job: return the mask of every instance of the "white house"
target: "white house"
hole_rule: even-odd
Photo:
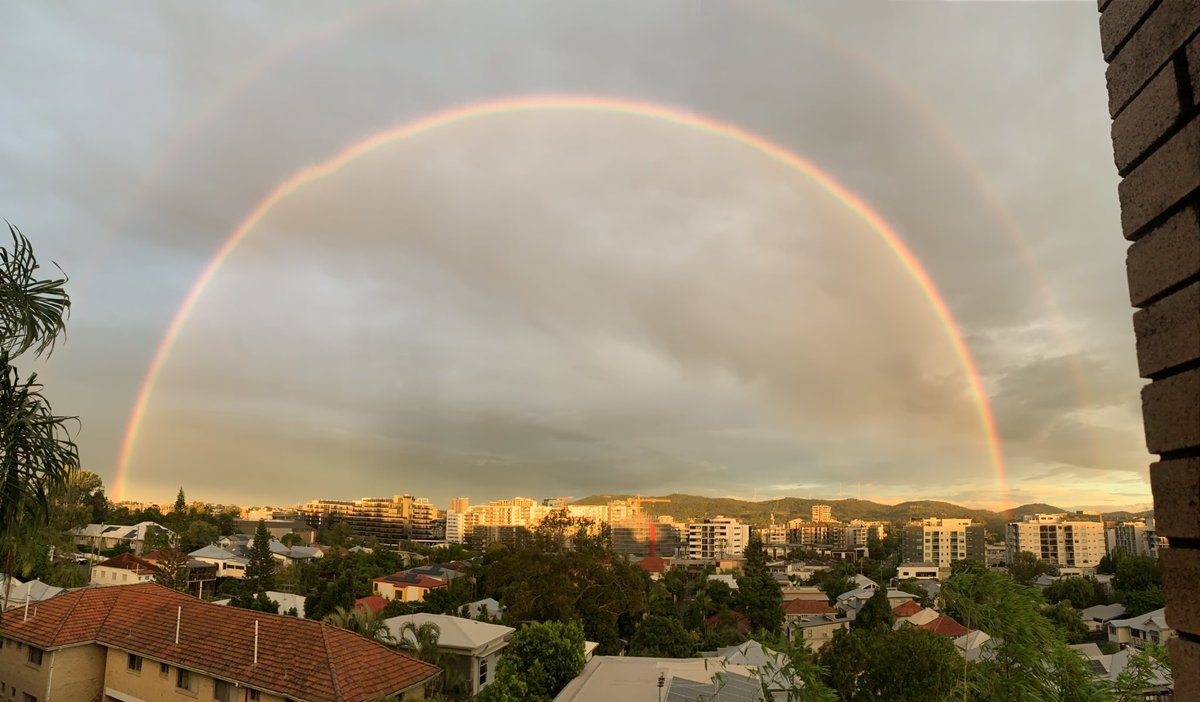
[[[222,578],[235,578],[240,579],[244,578],[246,568],[248,564],[248,559],[236,555],[218,546],[210,545],[189,553],[189,558],[218,566],[217,577]]]
[[[1159,609],[1139,616],[1120,620],[1112,620],[1107,623],[1108,641],[1117,643],[1123,646],[1130,645],[1140,648],[1148,642],[1153,643],[1164,643],[1175,635],[1174,631],[1167,626],[1165,619],[1165,609]]]
[[[118,525],[92,524],[72,530],[76,544],[92,550],[109,550],[121,545],[127,546],[136,554],[141,554],[156,547],[154,542],[161,536],[169,540],[174,539],[176,534],[165,527],[154,522],[147,521],[132,525]]]
[[[294,608],[297,616],[304,618],[306,599],[303,595],[273,591],[266,591],[265,594],[267,598],[276,603],[279,607],[278,614],[288,614],[290,610]],[[223,599],[212,602],[213,604],[227,606],[231,603],[231,599]]]
[[[414,643],[412,635],[406,624],[418,628],[425,624],[435,624],[439,631],[437,645],[440,650],[454,655],[459,673],[469,682],[472,698],[494,680],[498,663],[503,650],[508,644],[516,630],[510,627],[447,615],[418,613],[388,618],[385,622],[391,635],[398,640],[405,638]]]
[[[90,582],[95,585],[107,586],[135,584],[149,582],[153,582],[158,571],[153,564],[130,553],[123,553],[98,564],[92,567]]]

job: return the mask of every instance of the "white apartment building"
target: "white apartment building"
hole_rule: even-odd
[[[751,527],[732,518],[719,516],[703,521],[687,524],[687,556],[692,559],[710,560],[741,556],[749,542]]]
[[[833,522],[832,509],[830,505],[817,504],[819,505],[813,505],[811,509],[811,521],[819,523],[826,522]]]
[[[930,564],[936,566],[948,566],[957,560],[970,558],[983,563],[985,559],[984,526],[969,519],[928,518],[911,522],[904,527],[902,549],[904,562],[915,564]]]
[[[1081,518],[1073,519],[1068,514],[1037,514],[1025,516],[1021,521],[1008,523],[1006,537],[1007,555],[1009,563],[1020,552],[1031,552],[1042,560],[1063,567],[1091,568],[1097,566],[1106,552],[1105,528],[1100,520],[1091,521]]]

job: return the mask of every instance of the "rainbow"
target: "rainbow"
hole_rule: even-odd
[[[122,442],[113,489],[114,499],[120,499],[149,401],[161,373],[193,309],[218,270],[256,226],[277,204],[308,186],[339,171],[359,157],[385,145],[413,137],[457,123],[505,114],[532,111],[591,111],[660,120],[738,142],[804,174],[864,221],[897,257],[923,293],[944,328],[965,373],[976,404],[1002,501],[1007,504],[1006,476],[1000,441],[982,380],[951,311],[922,264],[895,231],[875,210],[827,173],[792,152],[738,126],[670,106],[624,99],[586,95],[546,95],[506,98],[464,105],[407,122],[357,141],[321,163],[301,169],[277,185],[232,231],[193,283],[167,327],[154,354],[136,398]]]

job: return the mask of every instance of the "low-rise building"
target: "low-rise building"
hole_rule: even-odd
[[[406,640],[416,645],[414,630],[426,624],[433,624],[438,630],[437,649],[454,656],[458,672],[469,684],[470,693],[472,698],[494,680],[498,664],[503,651],[510,641],[515,630],[511,627],[447,615],[419,613],[393,617],[385,620],[388,630],[396,641]]]
[[[219,546],[210,545],[189,553],[189,558],[214,565],[217,569],[217,577],[243,579],[249,562],[247,558],[237,555]]]
[[[152,563],[130,553],[123,553],[94,565],[91,572],[90,582],[95,585],[107,586],[120,585],[128,585],[155,581],[158,570]]]
[[[1097,605],[1080,610],[1081,618],[1090,632],[1107,631],[1107,626],[1110,621],[1120,618],[1125,614],[1125,607],[1118,603],[1103,605]]]
[[[388,600],[398,600],[404,602],[421,602],[430,590],[446,587],[447,581],[419,574],[403,571],[373,579],[372,584],[373,593]]]
[[[150,582],[126,587],[84,588],[40,602],[35,613],[16,608],[4,613],[0,623],[0,683],[14,700],[68,702],[162,700],[200,700],[276,702],[368,702],[392,695],[401,700],[423,699],[427,683],[440,673],[438,668],[347,631],[316,621],[214,605]]]
[[[91,524],[72,530],[75,544],[89,550],[108,550],[124,546],[139,555],[159,546],[167,545],[176,539],[175,533],[165,527],[154,522],[147,521],[132,525]]]
[[[1175,631],[1167,626],[1164,607],[1151,612],[1127,619],[1111,620],[1107,623],[1108,640],[1123,647],[1129,645],[1140,648],[1148,643],[1163,644],[1175,635]]]

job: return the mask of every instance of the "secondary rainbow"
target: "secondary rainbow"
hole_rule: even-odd
[[[786,149],[736,125],[667,105],[618,98],[584,95],[524,96],[467,104],[410,121],[359,140],[322,162],[299,170],[277,185],[233,230],[191,286],[166,329],[147,370],[129,418],[119,457],[113,489],[114,498],[120,499],[139,433],[153,390],[181,332],[203,292],[223,264],[268,212],[277,204],[307,186],[334,173],[361,156],[377,148],[459,122],[524,111],[579,111],[602,112],[659,120],[734,140],[806,175],[865,222],[893,252],[922,291],[943,327],[961,364],[975,399],[1002,502],[1007,504],[1006,476],[1001,446],[985,389],[969,350],[949,308],[925,268],[892,227],[863,200],[813,164]]]

